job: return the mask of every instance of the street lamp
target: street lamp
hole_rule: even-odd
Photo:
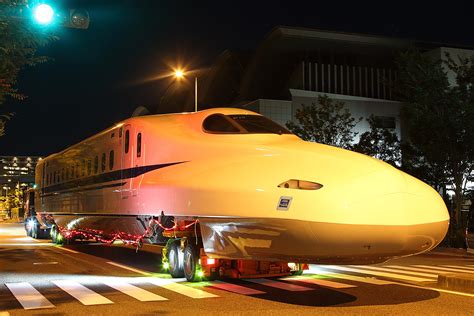
[[[48,24],[52,22],[54,15],[54,11],[52,7],[50,5],[46,4],[41,4],[37,6],[36,6],[33,11],[34,17],[37,22],[41,24]]]
[[[197,112],[198,108],[198,100],[197,95],[198,97],[198,79],[196,75],[195,78],[195,112]],[[179,69],[176,69],[173,74],[175,78],[180,79],[184,77],[185,73],[183,70]]]

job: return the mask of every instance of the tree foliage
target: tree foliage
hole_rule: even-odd
[[[400,165],[401,161],[401,154],[400,141],[397,135],[393,129],[379,127],[378,118],[373,115],[371,115],[367,120],[371,129],[361,135],[358,143],[353,146],[353,150],[373,157],[384,161],[394,166]]]
[[[454,193],[452,213],[452,223],[455,228],[460,229],[461,221],[460,214],[461,206],[464,200],[469,176],[473,172],[474,158],[474,57],[466,58],[458,57],[454,59],[447,55],[444,61],[434,59],[416,50],[411,50],[400,55],[397,61],[399,75],[395,86],[398,98],[405,103],[402,112],[402,117],[406,126],[408,141],[406,155],[404,154],[404,165],[408,165],[424,180],[439,188],[446,188]],[[454,75],[454,82],[448,82],[448,71]]]
[[[295,117],[297,122],[290,121],[286,125],[291,131],[300,137],[305,140],[312,141],[348,149],[352,148],[353,139],[359,134],[352,129],[363,119],[361,118],[357,119],[353,118],[348,109],[344,107],[344,102],[331,99],[327,96],[318,96],[318,102],[308,106],[303,104],[301,108],[296,111]]]
[[[37,55],[37,49],[56,39],[48,28],[41,27],[32,22],[29,16],[31,13],[26,0],[2,0],[0,3],[0,106],[6,101],[7,97],[11,97],[15,99],[22,100],[26,97],[16,86],[17,79],[20,71],[28,66],[33,66],[47,61],[49,57]],[[4,129],[7,118],[0,116],[0,126]]]

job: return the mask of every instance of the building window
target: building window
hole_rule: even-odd
[[[109,154],[109,170],[113,170],[114,164],[114,152],[112,149]]]
[[[101,171],[104,172],[106,168],[106,154],[104,153],[102,154],[101,165]]]
[[[125,153],[128,153],[129,151],[129,130],[126,130],[125,135]]]
[[[98,156],[95,156],[94,163],[94,173],[97,174],[98,172],[98,165],[99,163]]]
[[[137,157],[141,157],[141,133],[138,133],[137,136]]]

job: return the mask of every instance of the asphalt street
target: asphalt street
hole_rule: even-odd
[[[26,236],[22,226],[17,224],[0,223],[0,316],[15,315],[164,315],[168,314],[207,315],[217,314],[304,315],[474,315],[474,294],[449,291],[436,288],[436,279],[439,274],[458,272],[474,274],[474,256],[467,256],[433,253],[390,261],[382,265],[368,266],[330,266],[314,265],[301,277],[272,279],[228,280],[209,282],[189,283],[182,279],[171,279],[165,274],[159,273],[159,249],[152,247],[140,250],[120,245],[81,244],[57,246],[45,240],[35,240]]]

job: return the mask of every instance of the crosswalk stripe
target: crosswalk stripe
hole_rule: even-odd
[[[365,266],[363,266],[364,269],[368,269],[373,270],[390,272],[406,274],[411,275],[426,277],[431,278],[437,278],[437,274],[429,273],[416,272],[406,271],[401,271],[396,269],[383,267]]]
[[[23,307],[23,308],[28,310],[31,309],[54,308],[55,306],[40,293],[30,284],[26,282],[21,282],[17,283],[4,283],[7,287]]]
[[[394,265],[392,266],[387,266],[387,267],[399,269],[413,271],[427,272],[440,274],[441,273],[449,273],[449,271],[445,271],[436,269],[432,268],[434,269],[419,268],[410,266],[398,266]]]
[[[147,280],[148,282],[166,289],[195,299],[206,298],[218,297],[218,295],[206,292],[202,290],[187,286],[176,282],[176,279],[172,280],[169,279],[151,278]]]
[[[357,287],[354,285],[344,284],[342,283],[331,281],[324,279],[320,279],[309,277],[289,277],[285,278],[281,278],[281,280],[292,281],[298,281],[306,283],[314,284],[319,285],[325,287],[335,288],[337,289],[350,288]]]
[[[462,270],[463,269],[446,268],[438,266],[437,265],[435,269],[440,270],[452,272],[457,272],[470,273],[474,274],[474,271]],[[418,267],[428,268],[432,268],[432,266],[420,265],[414,265]]]
[[[101,295],[89,289],[82,285],[77,282],[68,280],[56,280],[51,282],[78,300],[84,305],[96,305],[109,304],[113,304],[113,302]]]
[[[264,294],[265,294],[265,292],[246,287],[235,284],[219,281],[212,281],[211,283],[210,281],[210,286],[227,291],[239,294],[247,295]]]
[[[314,289],[297,285],[289,283],[281,282],[276,281],[268,279],[243,279],[246,281],[263,285],[275,288],[277,288],[290,291],[307,291],[314,290]]]
[[[326,268],[342,271],[352,272],[364,274],[375,275],[385,277],[409,281],[420,282],[431,282],[434,280],[430,279],[412,276],[403,275],[394,273],[385,272],[373,271],[357,268],[352,268],[348,267],[338,266],[327,265]]]
[[[138,287],[128,283],[122,281],[118,281],[112,280],[114,281],[108,281],[102,282],[106,285],[119,291],[140,301],[163,301],[168,299],[158,295]]]
[[[392,284],[394,283],[389,281],[383,280],[381,280],[370,277],[363,277],[347,274],[341,274],[327,270],[325,270],[319,267],[315,269],[306,270],[310,273],[313,273],[323,275],[328,277],[346,280],[356,281],[361,283],[365,283],[375,285],[387,285]]]
[[[464,269],[470,270],[474,270],[474,267],[462,266],[446,265],[442,265],[442,267],[455,268],[461,269],[466,270]]]

